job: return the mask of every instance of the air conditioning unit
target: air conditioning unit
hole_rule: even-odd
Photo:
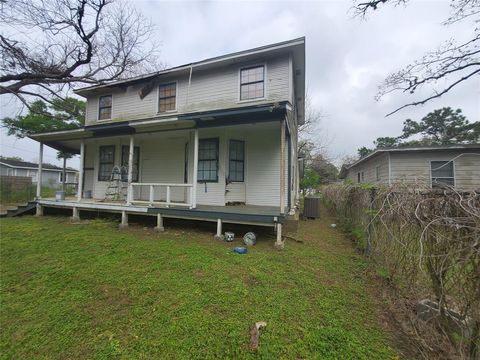
[[[318,197],[306,197],[304,200],[304,206],[303,217],[309,219],[316,219],[320,217],[320,203],[321,199]]]

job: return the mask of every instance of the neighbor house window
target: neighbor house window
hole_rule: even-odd
[[[112,109],[112,95],[105,95],[99,97],[99,110],[98,119],[100,120],[104,120],[111,119]]]
[[[219,142],[218,137],[214,139],[202,139],[199,141],[198,158],[198,170],[197,177],[199,182],[218,182],[218,170],[219,148]]]
[[[376,180],[379,181],[381,180],[380,171],[380,166],[376,166],[375,170],[376,172]]]
[[[264,80],[265,70],[263,65],[259,66],[241,69],[240,74],[240,100],[244,100],[255,99],[264,97]]]
[[[364,182],[364,172],[361,172],[361,181]]]
[[[115,150],[115,146],[100,146],[99,151],[99,162],[98,181],[109,181],[111,176],[112,171],[114,166]]]
[[[244,182],[244,168],[245,146],[245,142],[237,140],[230,140],[229,153],[229,173],[228,177],[230,181],[237,182]]]
[[[454,165],[453,161],[431,161],[431,179],[432,187],[454,186]]]
[[[123,181],[128,181],[128,170],[129,150],[129,146],[122,146],[121,163],[121,172]],[[139,158],[140,160],[139,153],[139,147],[135,146],[134,149],[133,159],[132,176],[132,182],[139,182]]]
[[[161,112],[171,111],[176,109],[176,83],[168,83],[170,84],[159,85],[159,102],[158,111]]]
[[[357,174],[357,183],[360,183],[361,181],[361,176],[360,172],[358,173]]]

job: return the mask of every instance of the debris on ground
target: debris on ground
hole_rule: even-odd
[[[243,243],[248,246],[252,246],[256,244],[256,235],[252,232],[248,232],[244,235],[243,239]]]
[[[233,247],[233,252],[240,254],[244,254],[248,252],[248,249],[245,247],[235,247],[234,249]]]
[[[254,324],[251,329],[250,332],[251,337],[250,338],[250,350],[254,351],[258,351],[259,343],[260,329],[266,327],[267,323],[264,321],[259,321]]]
[[[234,241],[235,235],[233,232],[225,232],[224,236],[225,240],[225,241],[230,242]]]
[[[330,225],[331,228],[336,228],[337,225],[333,223],[333,224]]]

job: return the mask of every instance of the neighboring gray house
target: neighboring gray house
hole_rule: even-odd
[[[422,147],[406,147],[378,149],[354,163],[342,169],[340,176],[355,183],[363,183],[368,182],[389,185],[400,182],[415,183],[428,187],[440,187],[446,185],[463,190],[475,190],[480,189],[480,144],[450,145]]]
[[[299,193],[297,157],[297,128],[304,120],[305,82],[305,38],[292,40],[208,59],[133,78],[76,90],[76,94],[87,99],[85,127],[77,130],[55,132],[33,135],[33,139],[57,149],[81,154],[80,193],[76,203],[64,205],[73,209],[99,209],[112,199],[111,192],[119,192],[107,209],[122,212],[125,224],[128,213],[158,214],[159,225],[163,216],[216,220],[220,227],[222,221],[270,225],[280,228],[285,216],[295,212]],[[116,172],[122,172],[122,184],[115,185]],[[47,199],[39,201],[40,206],[50,205]]]
[[[0,159],[0,175],[5,176],[15,176],[32,177],[32,183],[36,184],[38,176],[38,164],[36,163],[14,160]],[[62,184],[63,168],[53,165],[44,163],[42,173],[42,185],[54,188],[59,188]],[[71,184],[76,183],[77,179],[76,174],[77,176],[78,171],[72,168],[66,168],[66,183]]]

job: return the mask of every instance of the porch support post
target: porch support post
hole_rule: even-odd
[[[84,169],[85,148],[85,140],[81,140],[80,149],[80,160],[79,177],[78,181],[77,198],[77,202],[80,202],[82,198],[83,192]]]
[[[126,211],[124,209],[121,214],[121,222],[119,226],[119,229],[124,229],[128,227],[128,215]]]
[[[164,229],[163,221],[163,217],[161,213],[157,214],[157,225],[158,226],[154,227],[154,231],[158,232],[162,232],[166,229]]]
[[[285,120],[284,118],[281,122],[280,146],[280,213],[283,214],[285,209]]]
[[[279,250],[285,249],[284,248],[284,244],[285,246],[282,236],[282,225],[281,223],[277,223],[276,226],[276,241],[274,245],[275,248]]]
[[[37,203],[36,206],[36,212],[35,216],[43,216],[43,206]]]
[[[222,221],[221,219],[217,219],[217,231],[215,236],[214,237],[215,240],[223,240],[224,238],[223,234],[222,233]]]
[[[40,142],[39,153],[39,159],[37,177],[37,182],[36,195],[36,199],[41,199],[41,192],[42,178],[43,158],[43,144],[44,143]]]
[[[198,157],[199,139],[198,129],[194,129],[194,147],[193,168],[193,174],[192,195],[192,205],[191,203],[192,208],[196,208],[197,188]]]
[[[127,205],[130,206],[133,199],[133,189],[132,185],[133,177],[133,168],[134,146],[134,136],[130,134],[129,158],[128,161],[128,176],[127,197]]]
[[[73,207],[73,211],[72,218],[71,217],[72,222],[80,222],[79,209],[77,207]]]

